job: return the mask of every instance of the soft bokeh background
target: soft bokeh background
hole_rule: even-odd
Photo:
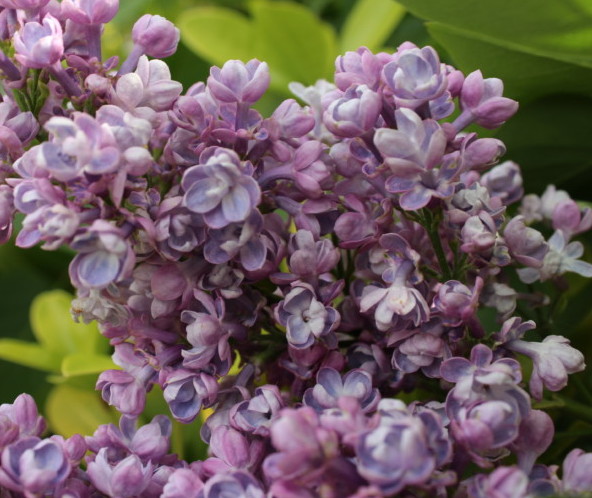
[[[588,0],[399,0],[305,0],[289,2],[269,0],[121,0],[121,11],[104,32],[104,54],[124,56],[129,47],[129,34],[134,21],[144,13],[160,14],[174,21],[183,33],[178,52],[168,60],[174,79],[181,81],[185,89],[198,81],[206,81],[211,64],[220,65],[226,60],[258,58],[269,63],[272,75],[271,91],[258,106],[265,115],[290,94],[286,86],[291,80],[311,84],[320,78],[331,78],[335,56],[364,44],[374,51],[393,50],[405,40],[436,47],[443,60],[467,72],[480,68],[486,77],[503,78],[507,96],[520,101],[520,112],[495,135],[507,144],[507,157],[522,165],[526,191],[540,194],[549,182],[570,192],[573,198],[585,203],[592,202],[592,2]],[[93,391],[96,372],[108,366],[108,347],[92,326],[73,326],[69,321],[68,296],[60,292],[40,295],[31,309],[31,302],[44,291],[59,289],[70,291],[66,267],[71,256],[67,248],[51,253],[37,249],[22,251],[8,245],[0,248],[0,336],[8,339],[0,340],[0,356],[14,361],[0,361],[0,402],[10,402],[23,391],[33,394],[49,418],[52,430],[68,434],[78,431],[89,433],[98,424],[115,418]],[[555,418],[558,432],[555,445],[546,456],[551,462],[577,441],[578,446],[592,450],[592,374],[586,372],[571,377],[569,389],[543,402]],[[558,302],[554,320],[538,326],[566,336],[592,360],[592,283],[573,277],[570,295]],[[177,429],[175,447],[190,459],[195,450],[195,435],[184,438],[193,428]],[[148,410],[154,413],[163,410],[157,393]],[[29,345],[14,343],[13,339],[38,343]]]

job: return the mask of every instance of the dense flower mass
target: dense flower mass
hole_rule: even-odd
[[[19,247],[70,248],[75,254],[70,265],[70,279],[77,292],[76,319],[98,322],[114,348],[113,360],[120,369],[102,372],[96,386],[105,401],[121,412],[120,426],[103,425],[91,437],[42,437],[46,425],[28,394],[0,407],[0,483],[3,496],[221,497],[384,497],[397,496],[520,497],[592,491],[592,454],[574,448],[560,468],[535,463],[553,439],[553,420],[531,403],[567,386],[568,376],[585,368],[583,355],[562,335],[515,312],[521,303],[546,315],[540,282],[562,282],[566,271],[592,278],[592,265],[581,260],[584,248],[574,237],[592,228],[592,213],[552,186],[541,196],[524,196],[519,166],[509,161],[497,164],[506,151],[503,142],[467,131],[469,124],[496,129],[515,113],[518,103],[503,96],[503,83],[476,71],[468,75],[444,63],[433,48],[404,43],[393,53],[374,54],[364,47],[336,59],[335,84],[322,81],[313,86],[290,85],[306,105],[287,99],[267,118],[252,107],[269,87],[269,70],[265,62],[231,60],[183,93],[163,61],[147,59],[172,55],[180,32],[164,17],[145,15],[133,26],[131,55],[118,67],[117,59],[101,60],[101,26],[114,18],[117,0],[0,0],[1,14],[17,23],[0,31],[14,50],[0,57],[3,93],[0,109],[0,243],[10,239],[15,215],[25,217],[15,242]],[[163,415],[138,428],[147,392],[158,385],[174,419],[188,424],[210,409],[200,435],[209,446],[209,458],[189,463],[170,453],[171,421]],[[533,365],[524,376],[521,364]],[[484,319],[483,309],[498,321]]]

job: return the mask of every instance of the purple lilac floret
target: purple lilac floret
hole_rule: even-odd
[[[253,107],[269,88],[270,72],[266,62],[230,60],[184,92],[162,59],[175,53],[180,31],[163,17],[145,14],[133,25],[131,54],[123,61],[101,58],[101,33],[118,11],[118,0],[0,0],[0,34],[9,50],[0,52],[3,94],[0,111],[0,243],[12,237],[15,216],[24,216],[15,244],[74,251],[69,274],[77,293],[72,309],[77,318],[97,322],[114,349],[113,360],[119,368],[100,373],[96,386],[104,401],[123,414],[119,425],[101,425],[92,436],[44,437],[45,423],[28,394],[0,407],[0,486],[19,496],[138,496],[174,498],[350,496],[356,498],[401,496],[514,497],[592,492],[590,452],[571,450],[560,468],[537,463],[554,439],[554,418],[531,403],[566,387],[569,376],[584,369],[584,357],[556,327],[547,289],[560,304],[567,271],[591,278],[592,265],[582,260],[584,249],[576,237],[592,228],[592,212],[552,185],[540,196],[525,196],[519,165],[508,160],[497,165],[506,148],[499,139],[479,138],[475,127],[497,128],[517,111],[518,103],[503,95],[503,83],[475,71],[468,75],[442,62],[434,48],[404,43],[393,53],[374,53],[364,47],[336,58],[334,82],[289,86],[304,104],[288,98],[266,117]],[[189,463],[171,453],[172,423],[164,414],[146,420],[147,392],[163,397],[174,420],[199,423],[209,454]],[[532,361],[528,394],[519,361],[525,355]]]

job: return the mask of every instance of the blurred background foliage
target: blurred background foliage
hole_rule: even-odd
[[[183,32],[178,52],[167,60],[173,76],[187,89],[197,81],[206,81],[211,65],[221,65],[228,59],[249,59],[255,57],[268,62],[273,77],[269,94],[257,105],[264,116],[289,95],[287,84],[293,80],[312,85],[318,78],[331,78],[336,55],[363,45],[375,51],[392,51],[404,41],[435,46],[443,61],[454,65],[467,73],[480,68],[486,77],[499,77],[505,82],[505,95],[521,102],[519,113],[495,134],[507,144],[507,158],[517,161],[523,169],[526,192],[541,193],[547,184],[554,184],[582,202],[592,202],[592,3],[588,0],[403,0],[166,0],[122,0],[119,15],[105,28],[104,53],[124,57],[130,47],[129,34],[133,23],[144,13],[160,14],[174,21]],[[10,402],[23,390],[34,395],[48,416],[53,430],[67,435],[77,431],[89,434],[99,423],[112,421],[114,416],[92,389],[98,372],[110,363],[107,344],[99,339],[95,327],[69,323],[67,265],[71,256],[67,249],[49,253],[38,249],[23,251],[8,245],[0,248],[0,306],[1,326],[0,357],[18,364],[0,360],[0,402]],[[556,449],[559,453],[592,432],[592,376],[588,371],[575,376],[566,391],[544,402],[556,417],[560,433]],[[574,277],[572,292],[557,305],[553,321],[545,325],[550,331],[568,336],[587,358],[592,358],[591,284]],[[190,459],[192,452],[204,451],[195,447],[196,437],[182,438],[191,428],[176,428],[175,448]],[[161,406],[162,396],[154,395],[148,406],[149,415],[166,410]],[[182,448],[188,439],[193,446]],[[480,129],[480,135],[492,134]]]

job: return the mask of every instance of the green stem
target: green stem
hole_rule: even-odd
[[[431,242],[439,264],[442,273],[442,277],[446,280],[453,280],[453,274],[446,257],[439,233],[440,216],[433,216],[432,212],[428,210],[424,210],[424,214],[423,219],[425,223],[423,225],[427,232]]]
[[[575,415],[581,419],[588,422],[592,422],[592,408],[587,405],[573,400],[567,397],[563,397],[555,394],[554,398],[560,400],[563,404],[563,409],[571,414]]]

